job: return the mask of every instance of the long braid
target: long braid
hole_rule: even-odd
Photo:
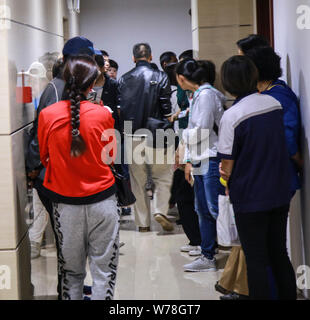
[[[81,101],[86,100],[85,93],[95,81],[98,75],[98,68],[95,61],[90,57],[81,55],[81,56],[70,57],[66,63],[64,70],[64,79],[66,82],[65,93],[62,100],[70,100],[71,124],[71,135],[72,139],[70,152],[72,157],[80,157],[85,151],[87,146],[80,133],[80,107]]]
[[[71,124],[72,128],[71,135],[72,133],[71,155],[73,157],[78,157],[82,155],[85,151],[86,150],[86,146],[85,142],[80,134],[79,127],[80,129],[80,103],[83,99],[81,93],[77,90],[74,77],[73,76],[71,80],[70,91],[69,96],[71,104],[70,109],[71,107]]]

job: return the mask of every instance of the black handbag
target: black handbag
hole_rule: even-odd
[[[110,166],[112,172],[115,178],[115,182],[117,190],[116,195],[118,202],[118,206],[123,207],[127,207],[134,204],[136,201],[136,199],[130,188],[129,183],[129,181],[125,178],[120,169],[120,168],[114,166]]]

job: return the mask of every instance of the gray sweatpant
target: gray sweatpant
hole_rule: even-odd
[[[58,237],[59,243],[58,268],[61,275],[61,291],[62,299],[67,300],[79,300],[83,299],[83,287],[86,274],[86,261],[88,257],[92,281],[92,300],[109,300],[113,299],[118,262],[119,248],[119,233],[120,217],[117,208],[117,204],[115,195],[105,200],[94,204],[84,205],[72,205],[57,203],[53,204],[54,214],[55,230]]]

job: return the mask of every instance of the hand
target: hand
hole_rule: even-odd
[[[173,115],[167,118],[167,119],[170,123],[174,122],[173,117]]]
[[[185,166],[185,177],[186,181],[190,184],[192,184],[192,178],[191,174],[192,170],[192,165],[191,163],[187,163]]]
[[[228,196],[229,196],[229,189],[227,187],[225,190],[225,195]]]
[[[293,156],[291,157],[297,166],[300,173],[301,171],[302,173],[303,165],[304,167],[304,162],[302,158],[300,153],[298,152]]]
[[[222,162],[220,162],[219,167],[219,172],[221,176],[224,180],[228,181],[230,177],[231,176],[226,173],[226,172],[222,170]]]

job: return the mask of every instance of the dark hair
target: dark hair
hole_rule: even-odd
[[[179,60],[186,59],[188,58],[193,59],[193,50],[189,49],[191,50],[187,50],[183,52],[179,55]]]
[[[82,155],[86,150],[86,146],[85,142],[80,134],[79,128],[80,126],[80,102],[87,98],[82,94],[93,84],[96,79],[98,75],[98,68],[96,63],[93,58],[84,55],[80,55],[69,58],[64,68],[64,79],[66,83],[65,88],[65,92],[66,96],[70,99],[71,105],[71,122],[72,128],[71,135],[72,133],[71,154],[72,157],[78,157]]]
[[[182,75],[188,80],[195,83],[196,84],[201,85],[204,83],[209,82],[211,85],[210,81],[214,83],[213,79],[215,79],[215,66],[210,67],[210,65],[214,63],[208,61],[207,63],[201,61],[199,62],[193,59],[184,59],[177,64],[175,70],[177,75]]]
[[[221,77],[223,86],[225,90],[234,96],[240,97],[257,91],[258,71],[255,65],[249,57],[245,56],[234,56],[224,62],[221,69]]]
[[[257,68],[259,73],[259,81],[276,80],[282,76],[281,61],[281,57],[277,55],[271,47],[257,47],[259,48],[254,48],[248,51],[246,55],[253,61]]]
[[[163,53],[162,53],[160,57],[160,64],[163,70],[164,68],[164,63],[168,64],[171,63],[173,58],[177,59],[176,54],[174,52],[168,51]]]
[[[197,61],[199,67],[203,68],[205,72],[204,71],[204,76],[202,80],[203,84],[207,82],[213,86],[215,82],[216,76],[216,68],[215,64],[211,61],[207,60],[201,60]]]
[[[63,77],[63,73],[64,63],[63,58],[58,58],[60,59],[57,59],[53,66],[52,70],[52,74],[53,78],[58,78],[62,79]]]
[[[147,58],[147,59],[151,57],[152,53],[150,45],[147,43],[139,43],[135,45],[134,44],[133,51],[133,55],[135,59]]]
[[[171,85],[177,86],[178,85],[176,77],[176,67],[177,63],[171,63],[167,65],[165,69],[166,74],[167,74]]]
[[[269,42],[263,37],[260,35],[254,34],[252,34],[247,37],[242,39],[237,42],[237,45],[241,51],[245,54],[247,53],[247,51],[252,49],[256,47],[269,46],[270,46]]]
[[[115,60],[109,59],[110,65],[111,68],[115,68],[117,71],[119,68],[119,66]]]
[[[160,70],[159,69],[156,63],[150,63],[150,64],[152,68],[152,69],[156,70]]]
[[[109,56],[108,52],[104,50],[100,50],[103,56],[109,57]]]
[[[103,55],[95,55],[95,60],[100,69],[104,67],[105,65],[105,61]]]

